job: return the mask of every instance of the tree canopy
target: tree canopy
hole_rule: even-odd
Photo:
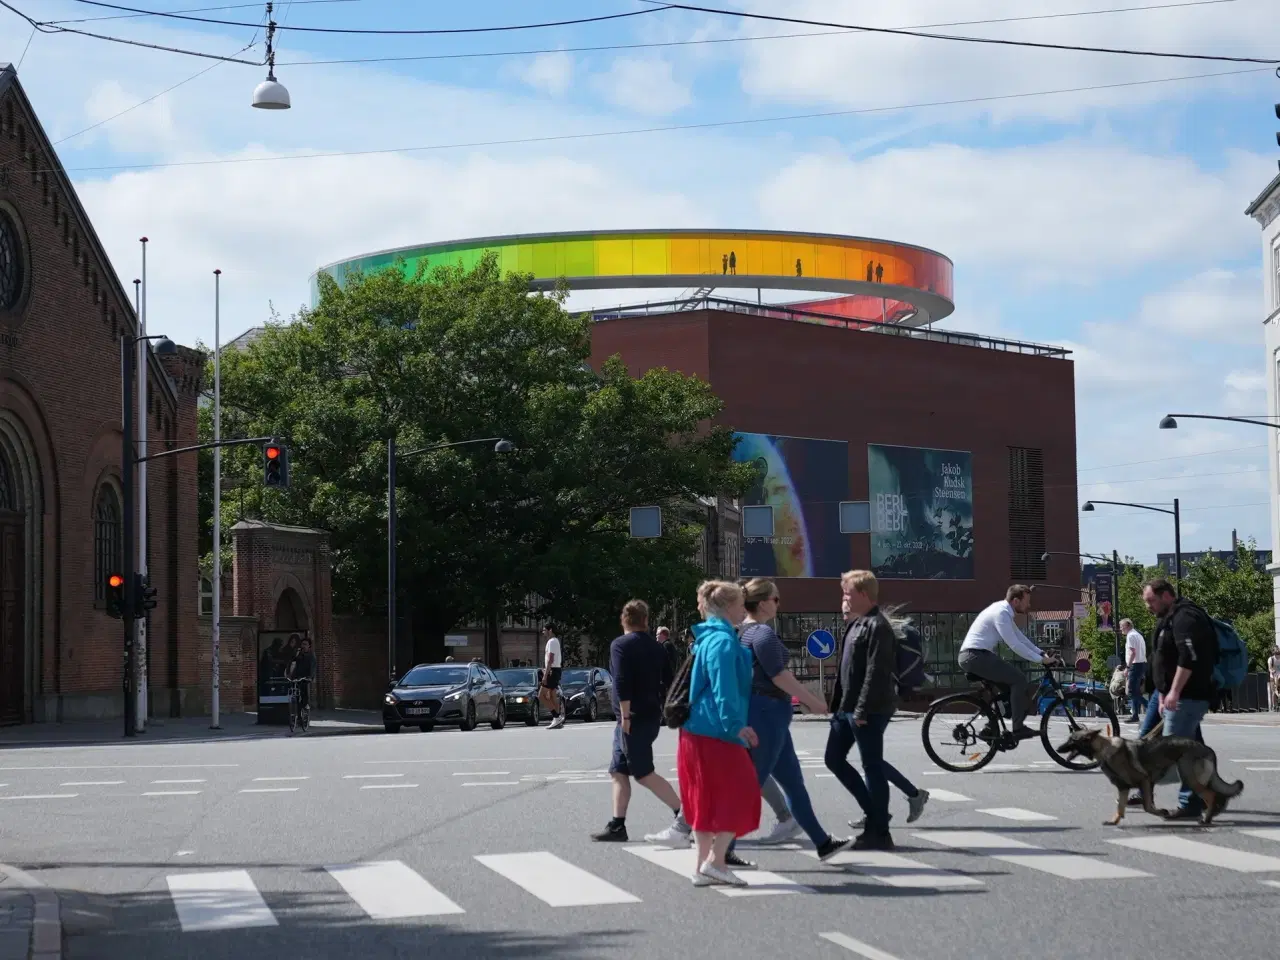
[[[706,383],[664,369],[633,378],[617,356],[592,369],[589,318],[565,311],[565,291],[531,293],[529,276],[502,274],[493,255],[471,270],[456,265],[408,276],[400,267],[347,277],[342,287],[321,274],[319,303],[222,358],[223,437],[273,435],[288,443],[291,485],[286,492],[263,488],[257,448],[233,448],[224,452],[226,527],[243,515],[330,531],[335,610],[379,614],[386,610],[387,442],[394,437],[400,452],[397,468],[399,606],[431,654],[446,630],[490,616],[523,612],[527,597],[538,596],[536,614],[572,631],[613,635],[621,602],[634,594],[654,602],[690,595],[698,573],[692,562],[696,532],[690,524],[698,496],[739,493],[750,470],[732,461],[733,433],[710,423],[722,407]],[[628,538],[629,507],[663,504],[665,536],[650,542]],[[516,451],[497,455],[491,442],[405,456],[420,446],[494,437],[511,440]]]

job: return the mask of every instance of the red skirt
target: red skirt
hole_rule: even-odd
[[[742,837],[759,829],[761,809],[761,794],[756,771],[747,748],[743,745],[681,731],[679,735],[677,762],[683,816],[695,832],[730,833]]]

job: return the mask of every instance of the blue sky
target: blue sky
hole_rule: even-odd
[[[497,233],[619,227],[764,227],[880,236],[935,247],[956,261],[957,309],[947,327],[1066,345],[1075,352],[1081,496],[1155,503],[1182,498],[1185,550],[1225,546],[1233,528],[1269,547],[1264,438],[1256,428],[1188,424],[1174,434],[1154,429],[1166,410],[1264,414],[1260,231],[1241,211],[1276,172],[1275,118],[1280,82],[1270,68],[1031,50],[861,34],[742,40],[746,36],[823,32],[813,28],[663,11],[602,24],[468,36],[394,37],[280,33],[277,74],[293,93],[293,111],[251,111],[248,98],[264,70],[248,66],[208,61],[65,35],[35,35],[19,74],[58,148],[126,284],[137,273],[137,237],[150,236],[151,325],[187,342],[212,340],[212,269],[224,270],[224,336],[298,308],[316,266],[356,253],[414,242]],[[737,6],[757,12],[883,26],[912,26],[1148,6],[1128,12],[937,28],[941,31],[1052,42],[1274,57],[1280,7],[1271,0],[1221,0],[1173,6],[1151,0],[754,0]],[[464,5],[358,0],[276,5],[285,26],[413,29],[528,23],[645,9],[638,0],[482,0]],[[77,26],[154,43],[215,53],[262,57],[260,31],[134,16]],[[1083,550],[1125,552],[1147,560],[1172,547],[1169,526],[1157,514],[1102,510],[1080,520]],[[408,148],[844,111],[838,116],[543,143],[396,152]],[[40,20],[113,16],[115,12],[65,0],[17,0],[16,6]],[[22,59],[31,29],[0,10],[0,61]],[[136,0],[125,5],[172,11],[232,4],[235,0]],[[454,59],[317,65],[297,61],[442,55]],[[261,6],[194,14],[257,23]],[[227,161],[368,150],[376,155]],[[898,110],[884,108],[992,97],[1005,99]],[[572,52],[570,48],[673,43],[682,45]],[[142,108],[128,108],[184,80],[178,88]],[[577,304],[628,300],[613,292]],[[1052,89],[1077,92],[1008,98]]]

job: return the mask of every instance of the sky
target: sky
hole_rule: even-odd
[[[430,36],[278,31],[276,75],[291,91],[293,110],[253,111],[249,99],[265,68],[41,31],[0,7],[0,60],[13,62],[125,285],[139,273],[139,237],[148,236],[149,329],[188,344],[213,342],[213,269],[221,269],[223,339],[303,306],[316,267],[372,250],[454,238],[562,230],[690,227],[813,231],[878,237],[936,248],[956,262],[956,309],[945,328],[1066,346],[1075,364],[1080,498],[1181,505],[1183,551],[1229,548],[1233,530],[1270,548],[1264,428],[1186,420],[1176,432],[1155,428],[1164,412],[1265,415],[1261,230],[1243,211],[1276,173],[1279,83],[1274,67],[968,44],[667,10],[644,0],[485,0],[451,5],[393,0],[283,0],[274,14],[283,27],[397,30],[495,27],[628,13],[635,16],[575,26]],[[742,0],[732,8],[777,16],[1052,43],[1274,58],[1280,3],[1264,0]],[[121,0],[119,5],[250,24],[241,26],[142,16],[74,0],[10,0],[40,22],[110,18],[65,25],[166,47],[262,62],[264,5],[234,0]],[[1080,519],[1081,550],[1153,559],[1172,548],[1172,522],[1155,512],[1102,507]],[[574,307],[658,299],[648,292],[579,294]]]

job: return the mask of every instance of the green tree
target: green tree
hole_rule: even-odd
[[[1265,669],[1265,661],[1275,643],[1273,583],[1270,574],[1255,567],[1256,542],[1251,539],[1246,543],[1238,541],[1233,563],[1229,564],[1212,554],[1184,570],[1183,594],[1203,607],[1211,616],[1231,622],[1250,650],[1250,670]]]
[[[726,428],[707,426],[721,406],[707,384],[663,369],[633,379],[617,357],[595,370],[590,367],[590,319],[564,310],[564,292],[530,293],[530,277],[501,273],[494,255],[472,268],[443,267],[409,276],[400,268],[347,277],[343,288],[321,275],[319,304],[223,359],[223,436],[272,435],[289,443],[292,486],[285,492],[262,487],[260,452],[254,447],[226,450],[224,468],[242,486],[222,503],[227,527],[242,515],[326,529],[331,535],[335,608],[376,614],[385,610],[387,441],[394,437],[401,451],[443,442],[502,436],[515,442],[516,453],[495,455],[490,444],[451,448],[399,461],[397,487],[400,608],[411,619],[418,656],[439,655],[442,634],[463,622],[521,611],[530,593],[545,598],[538,615],[554,617],[567,628],[605,635],[615,628],[619,603],[634,594],[652,599],[689,593],[694,577],[689,516],[678,507],[700,495],[740,492],[750,472],[730,459],[734,438]],[[669,503],[670,536],[647,544],[625,536],[630,506]]]

